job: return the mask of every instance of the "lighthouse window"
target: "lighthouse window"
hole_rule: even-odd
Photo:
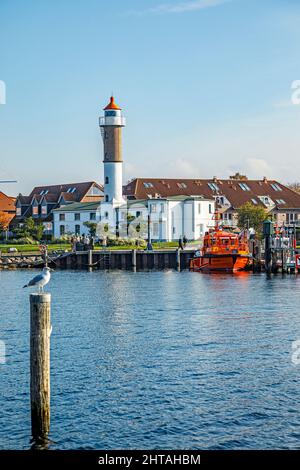
[[[115,111],[106,111],[105,114],[105,116],[117,116],[117,112]]]
[[[109,184],[109,177],[106,176],[105,179],[105,184]]]

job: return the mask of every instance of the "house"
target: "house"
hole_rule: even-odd
[[[99,202],[87,202],[73,203],[62,206],[53,210],[53,233],[55,238],[59,238],[65,235],[80,235],[87,234],[89,230],[84,224],[87,222],[99,222],[100,218],[99,213],[99,209],[100,203]]]
[[[248,201],[255,206],[260,206],[273,216],[275,221],[279,224],[289,224],[300,223],[300,195],[276,180],[268,180],[266,177],[261,180],[249,180],[242,174],[237,180],[236,175],[228,179],[220,179],[216,178],[208,179],[183,179],[135,178],[123,187],[123,194],[130,200],[161,198],[166,198],[183,195],[192,197],[199,196],[214,199],[220,213],[224,226],[236,227],[237,223],[237,210]]]
[[[53,229],[52,218],[53,210],[59,207],[74,203],[79,203],[84,202],[88,203],[93,202],[99,202],[103,197],[103,186],[97,183],[91,180],[91,182],[73,183],[57,185],[41,186],[35,187],[28,196],[19,195],[16,200],[16,216],[14,220],[15,225],[23,223],[26,218],[33,217],[36,221],[44,224],[46,233],[52,234]]]
[[[15,207],[15,203],[16,199],[13,197],[8,196],[2,192],[0,190],[0,212],[5,213],[7,216],[7,220],[9,224],[15,216],[16,211]]]
[[[201,197],[176,196],[167,198],[139,200],[130,200],[119,206],[117,212],[109,202],[93,203],[74,203],[53,210],[54,233],[55,239],[67,235],[82,235],[87,233],[88,229],[84,223],[89,222],[96,222],[98,226],[97,234],[114,237],[117,230],[120,237],[138,238],[137,237],[147,238],[148,213],[150,217],[150,229],[151,239],[157,241],[170,241],[177,240],[184,235],[191,240],[200,239],[208,229],[214,225],[215,200]],[[142,224],[144,228],[143,234],[138,230]],[[127,224],[130,215],[130,225]]]

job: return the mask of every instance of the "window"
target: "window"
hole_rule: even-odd
[[[144,182],[143,184],[145,188],[153,188],[154,187],[152,183],[150,182]]]
[[[109,184],[109,177],[106,176],[105,179],[105,184]]]
[[[161,213],[164,213],[165,212],[165,208],[164,204],[161,204]]]
[[[67,193],[71,193],[72,194],[76,192],[76,187],[70,187],[69,189],[68,187]]]
[[[157,208],[155,204],[151,204],[150,208],[150,212],[152,213],[156,213],[157,212]]]
[[[117,112],[112,110],[109,110],[105,111],[105,116],[113,116],[111,117],[117,116]]]
[[[153,222],[152,229],[152,233],[153,237],[158,237],[159,235],[159,225],[156,221],[154,224]]]
[[[201,203],[198,203],[198,214],[201,214]]]
[[[212,204],[209,204],[209,214],[213,213],[212,212]]]
[[[90,220],[96,220],[96,213],[92,212],[94,213],[90,213]]]
[[[250,190],[249,186],[245,183],[239,183],[240,188],[244,190],[242,191],[250,191]]]
[[[61,221],[65,221],[65,214],[59,214],[59,220]]]
[[[63,236],[65,233],[65,226],[64,225],[60,225],[60,236]]]
[[[251,201],[254,205],[257,205],[258,203],[256,199],[252,198]]]
[[[213,183],[208,183],[209,188],[213,191],[219,191],[219,188],[217,184]]]
[[[141,216],[141,211],[136,211],[136,218],[137,218]]]
[[[108,212],[105,212],[105,217],[107,220],[109,216]]]
[[[75,221],[79,221],[80,219],[80,213],[75,213],[74,215],[74,219]]]
[[[44,215],[48,214],[47,213],[47,205],[43,205],[41,209],[41,213]]]
[[[21,207],[17,207],[16,210],[16,215],[19,216],[21,215]]]
[[[276,202],[277,204],[281,204],[282,205],[287,203],[282,199],[277,199]]]
[[[216,200],[218,204],[223,205],[224,205],[224,203],[225,201],[223,196],[219,196],[221,197],[217,197]]]
[[[273,183],[272,185],[271,183],[271,187],[276,191],[282,191],[282,189],[277,183]]]
[[[38,215],[38,206],[33,206],[32,209],[32,214],[34,215]]]
[[[76,235],[80,235],[80,225],[75,225],[75,233]]]
[[[48,194],[49,190],[47,189],[45,189],[41,191],[40,194],[42,196]]]
[[[109,202],[109,196],[107,195],[105,195],[105,202]]]
[[[183,182],[177,182],[177,186],[182,189],[188,188],[187,187],[187,185]]]

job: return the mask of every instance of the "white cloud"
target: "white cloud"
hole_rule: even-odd
[[[195,0],[193,1],[189,1],[176,3],[171,4],[171,3],[160,4],[156,6],[143,11],[137,12],[131,12],[137,14],[149,13],[158,14],[177,14],[199,10],[205,9],[223,4],[228,2],[232,0]]]

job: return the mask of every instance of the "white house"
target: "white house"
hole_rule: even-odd
[[[175,196],[171,198],[128,201],[112,211],[110,203],[81,203],[69,204],[54,210],[54,236],[58,238],[65,235],[80,235],[87,234],[89,229],[84,222],[95,222],[98,226],[98,234],[105,226],[105,231],[109,230],[108,235],[115,236],[117,232],[122,239],[126,237],[133,238],[140,237],[147,238],[148,215],[149,217],[151,239],[157,241],[174,241],[184,236],[189,240],[197,240],[203,237],[204,233],[214,225],[215,200],[196,197]],[[138,228],[143,225],[143,234]],[[128,229],[127,221],[130,221]]]

